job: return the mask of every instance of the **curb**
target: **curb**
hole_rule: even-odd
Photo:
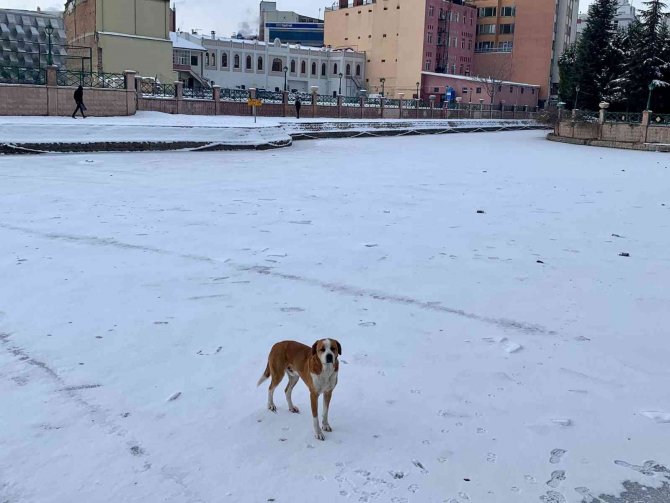
[[[547,136],[547,140],[557,142],[584,146],[588,146],[606,148],[612,148],[630,150],[654,152],[670,152],[670,145],[663,144],[643,143],[622,142],[591,139],[585,139],[564,137],[557,135],[554,133],[549,133]]]

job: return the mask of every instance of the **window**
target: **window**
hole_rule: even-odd
[[[496,32],[496,25],[494,24],[479,24],[477,27],[477,33],[480,34],[495,34]]]
[[[472,48],[472,39],[469,39],[468,42],[468,50],[471,50]]]
[[[209,53],[206,53],[206,65],[209,66],[210,64],[210,58]]]
[[[513,93],[514,91],[514,86],[510,86],[510,93]]]
[[[356,67],[356,76],[361,76],[361,67],[362,66],[358,65]]]
[[[306,63],[307,62],[303,61],[301,63],[301,74],[306,74]]]
[[[239,69],[240,67],[240,56],[237,54],[235,54],[234,57],[234,65],[233,63],[234,69]]]
[[[459,74],[463,74],[464,70],[464,66],[462,63],[459,68]]]
[[[439,93],[439,87],[434,87],[433,89],[435,90],[432,92],[436,93]]]
[[[432,43],[432,33],[428,33],[427,36],[427,41],[428,43]]]
[[[467,87],[463,87],[462,90],[462,94],[468,94],[469,90]]]
[[[326,64],[324,63],[322,63],[321,70],[321,76],[324,77],[326,76]]]
[[[461,41],[461,48],[464,49],[465,47],[465,39],[464,37]]]
[[[211,62],[211,66],[216,67],[216,54],[213,52],[212,51],[210,60]]]
[[[513,34],[514,32],[514,24],[501,24],[500,26],[499,33],[502,34]]]
[[[228,54],[224,52],[223,54],[222,52],[222,57],[221,64],[222,68],[227,68],[228,66]]]
[[[333,69],[333,74],[336,75],[338,74],[338,65],[336,64],[334,64]]]
[[[316,62],[313,62],[311,66],[311,75],[315,76],[317,73],[317,66]]]
[[[292,73],[296,73],[296,64],[295,60],[291,60],[290,67],[290,72]]]
[[[257,64],[257,70],[262,71],[263,69],[263,59],[262,57],[258,57]]]
[[[483,17],[495,17],[496,15],[497,8],[495,7],[486,7],[482,8],[478,8],[478,17],[482,18]]]
[[[535,95],[535,88],[533,88],[531,90],[533,95],[534,93]]]
[[[505,7],[501,7],[501,17],[508,17],[515,16],[515,7],[513,6],[503,6]]]
[[[194,55],[192,54],[190,58],[191,62],[191,66],[198,66],[199,64],[199,60],[198,55]]]
[[[252,70],[252,59],[250,55],[249,54],[246,58],[246,69],[248,70]]]
[[[521,87],[520,89],[520,93],[523,94],[524,94],[525,88]]]
[[[282,60],[279,58],[274,58],[272,64],[271,71],[274,72],[282,72]]]
[[[476,90],[476,94],[480,94],[482,93],[482,89],[481,87],[477,87]]]
[[[434,16],[434,6],[430,5],[432,6],[429,6],[429,16]]]
[[[190,51],[182,50],[175,50],[173,54],[173,63],[181,65],[189,65],[190,59]]]
[[[352,65],[348,64],[346,66],[346,75],[349,76],[351,75],[351,66]]]
[[[431,62],[430,60],[426,60],[425,63],[425,71],[430,71],[431,67]]]

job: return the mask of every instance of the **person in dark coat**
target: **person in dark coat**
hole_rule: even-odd
[[[296,97],[295,105],[297,117],[297,119],[300,119],[300,115],[301,103],[299,96],[297,99]]]
[[[74,91],[74,99],[77,106],[75,110],[72,115],[72,118],[76,118],[77,111],[81,111],[82,118],[86,118],[85,113],[86,108],[83,102],[83,88],[81,85]]]

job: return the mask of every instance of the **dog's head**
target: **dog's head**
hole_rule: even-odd
[[[338,361],[337,359],[342,353],[341,345],[336,339],[322,339],[315,342],[312,347],[312,355],[316,355],[318,357],[322,364],[332,364]]]

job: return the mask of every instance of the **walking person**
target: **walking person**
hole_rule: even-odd
[[[77,106],[75,110],[72,115],[73,120],[75,118],[78,111],[81,111],[82,118],[86,118],[84,112],[86,111],[86,107],[83,102],[83,88],[81,85],[74,91],[74,99]]]
[[[300,119],[300,117],[301,101],[299,97],[297,97],[295,103],[296,112],[297,116],[297,119]]]

